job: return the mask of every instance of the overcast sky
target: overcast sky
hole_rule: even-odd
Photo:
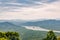
[[[11,20],[16,19],[27,20],[31,20],[44,19],[60,19],[60,0],[0,0],[0,20],[9,20],[13,19]]]

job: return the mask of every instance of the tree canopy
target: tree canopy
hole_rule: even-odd
[[[1,32],[0,33],[0,40],[21,40],[19,38],[19,34],[16,32],[3,32],[5,33]]]
[[[53,31],[49,31],[47,34],[46,38],[42,39],[45,40],[57,40],[57,38]]]

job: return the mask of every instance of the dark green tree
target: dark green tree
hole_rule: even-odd
[[[57,38],[54,32],[53,31],[49,31],[47,34],[46,38],[42,39],[45,40],[57,40]]]
[[[19,34],[16,32],[0,32],[0,40],[21,40],[19,38]]]
[[[11,40],[19,40],[19,34],[16,32],[6,32],[5,35]]]

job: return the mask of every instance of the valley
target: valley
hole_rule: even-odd
[[[0,22],[0,31],[6,32],[9,31],[13,31],[17,32],[21,35],[21,39],[24,40],[29,40],[27,39],[32,40],[42,40],[42,38],[44,38],[49,30],[53,30],[57,36],[60,36],[60,21],[58,20],[43,20],[45,21],[40,21],[30,22],[32,21],[22,22],[20,24],[20,20],[19,22],[15,21],[14,22],[12,21],[6,21]]]

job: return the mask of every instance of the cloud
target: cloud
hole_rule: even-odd
[[[41,31],[48,31],[50,30],[39,27],[33,26],[35,27],[31,26],[27,27],[29,26],[22,26],[25,27],[25,28],[30,30]],[[55,32],[60,33],[60,31],[53,30],[53,32]]]
[[[20,7],[21,8],[21,7],[35,7],[40,5],[44,5],[45,3],[51,3],[51,2],[55,2],[56,0],[0,0],[0,8],[3,8],[2,10],[0,9],[2,11],[4,10],[4,11],[8,11],[9,10],[10,11],[10,10],[13,11],[14,10],[14,8],[17,9]],[[7,10],[6,10],[7,7]],[[15,7],[13,8],[13,7]]]
[[[4,5],[0,6],[0,20],[3,20],[6,19],[6,20],[11,20],[11,19],[22,19],[22,20],[36,20],[36,19],[60,19],[60,0],[59,1],[54,1],[53,3],[52,0],[48,2],[52,2],[52,3],[45,2],[44,0],[42,1],[42,2],[38,2],[42,0],[25,0],[25,1],[21,0],[18,2],[17,0],[16,2],[14,1],[14,2],[10,2],[9,3],[7,2]],[[24,1],[26,4],[24,4]],[[28,2],[28,1],[30,1]],[[31,3],[31,2],[33,2]],[[47,1],[47,0],[46,0]],[[21,2],[20,2],[21,1]],[[27,2],[26,2],[27,1]],[[43,1],[44,1],[44,2]],[[29,2],[30,2],[30,3]],[[9,5],[8,5],[9,4]],[[32,5],[33,4],[33,5]]]
[[[11,6],[16,5],[14,6],[18,5],[21,6],[19,5],[28,6],[40,5],[40,3],[49,3],[54,2],[59,0],[0,0],[0,1],[2,4],[0,5],[6,6],[10,5]]]

